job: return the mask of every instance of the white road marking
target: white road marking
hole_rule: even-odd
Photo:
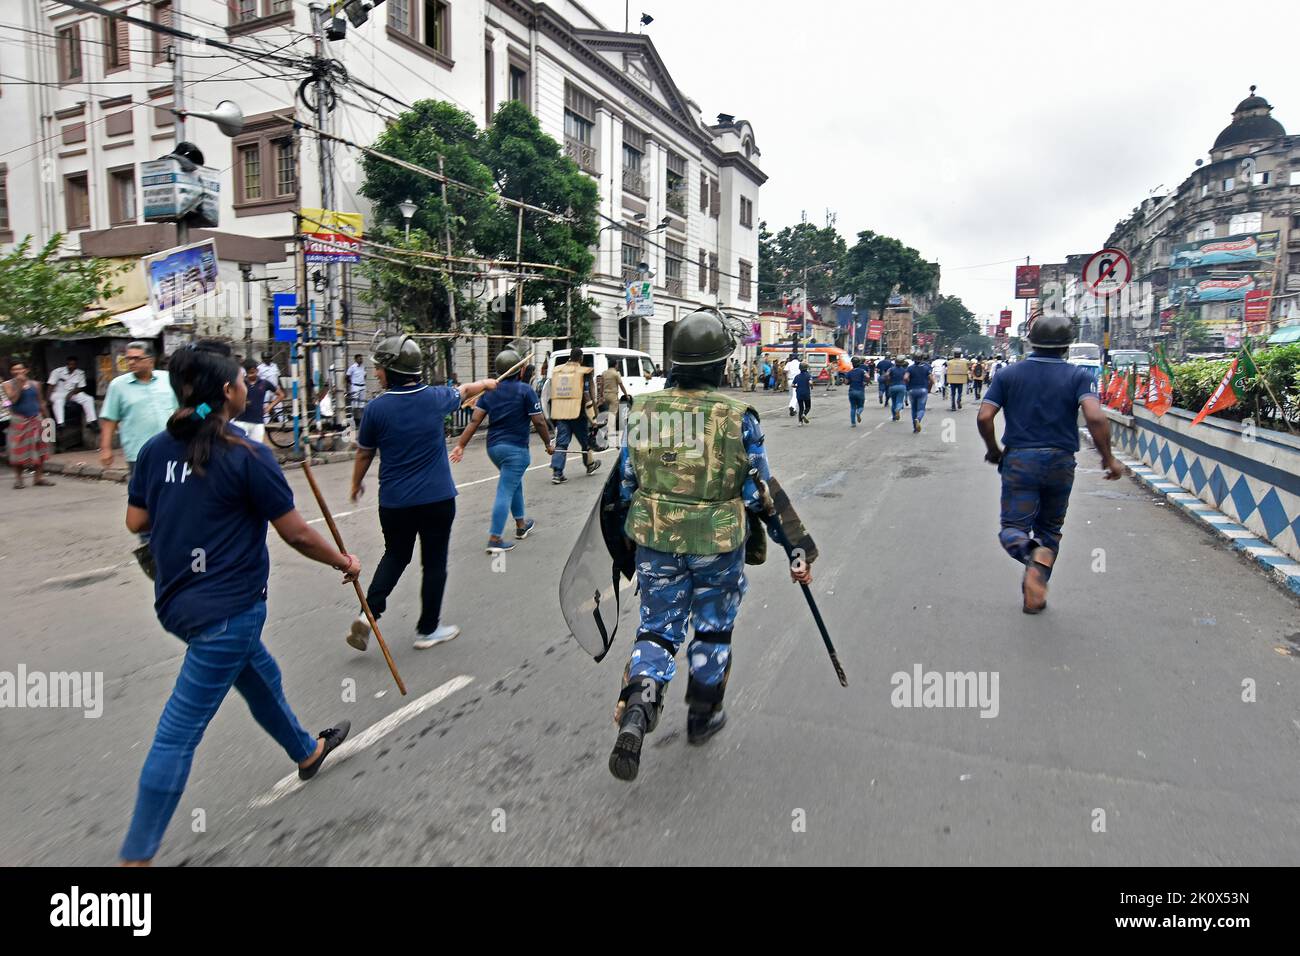
[[[372,745],[404,723],[417,716],[473,682],[473,676],[459,675],[406,705],[355,736],[351,736],[330,755],[331,767]],[[254,799],[249,806],[250,810],[266,807],[283,797],[293,793],[305,785],[296,772],[283,778],[265,794]]]
[[[67,575],[52,577],[41,582],[41,586],[69,583],[92,578],[97,575],[107,574],[118,569],[131,566],[134,562],[125,562],[123,563],[91,569]]]

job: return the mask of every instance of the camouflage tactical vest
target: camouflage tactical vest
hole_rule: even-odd
[[[748,528],[741,493],[750,467],[742,436],[742,421],[747,405],[716,392],[672,389],[636,397],[628,420],[627,447],[639,485],[632,498],[625,529],[629,537],[645,547],[676,554],[714,554],[732,551],[742,546]]]

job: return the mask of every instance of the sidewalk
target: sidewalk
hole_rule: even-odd
[[[126,482],[125,462],[119,450],[115,451],[113,467],[105,470],[100,464],[97,449],[82,449],[49,456],[45,469],[48,474],[118,482]],[[313,453],[311,464],[316,465],[352,460],[356,455],[353,450]],[[302,459],[294,457],[291,451],[272,448],[282,466],[287,468],[299,465]]]

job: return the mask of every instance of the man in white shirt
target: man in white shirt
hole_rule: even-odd
[[[66,402],[70,400],[80,405],[83,411],[86,424],[96,423],[97,419],[93,398],[83,391],[87,384],[84,371],[78,368],[78,360],[74,357],[68,357],[65,367],[56,369],[50,374],[47,383],[51,387],[50,402],[56,423],[60,426],[64,424]]]
[[[273,362],[270,353],[263,353],[262,357],[262,361],[257,368],[257,372],[259,379],[266,381],[276,389],[280,389],[280,371],[277,364]]]
[[[790,392],[790,398],[789,413],[792,417],[798,413],[798,403],[794,381],[795,377],[799,375],[801,370],[801,361],[796,352],[791,354],[790,358],[785,365],[785,373]]]
[[[348,404],[352,408],[354,417],[359,418],[360,410],[365,398],[366,382],[366,371],[361,354],[356,354],[354,358],[354,363],[348,366],[346,372],[348,383]]]

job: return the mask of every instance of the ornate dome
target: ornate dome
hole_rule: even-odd
[[[1255,94],[1255,86],[1250,86],[1251,95],[1239,103],[1233,114],[1233,121],[1219,134],[1211,150],[1216,151],[1242,143],[1280,138],[1286,135],[1286,131],[1280,122],[1271,117],[1272,106],[1262,97]]]

